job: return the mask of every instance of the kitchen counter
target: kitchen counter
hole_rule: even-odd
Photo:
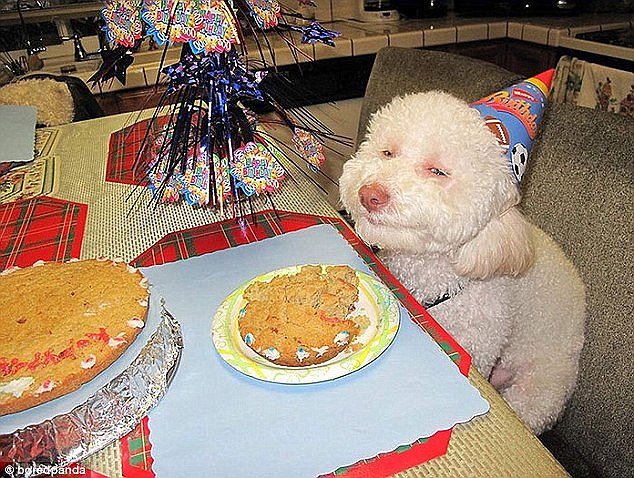
[[[591,14],[561,17],[489,18],[466,18],[451,14],[443,18],[402,20],[395,22],[363,22],[352,19],[338,19],[323,23],[325,27],[341,33],[334,48],[322,44],[298,45],[300,53],[296,61],[303,62],[343,58],[374,54],[381,48],[388,45],[416,48],[435,47],[481,41],[510,39],[557,49],[576,50],[617,59],[627,62],[634,61],[634,48],[599,43],[575,38],[579,33],[632,28],[634,21],[633,14],[616,14]],[[90,77],[101,61],[97,58],[82,62],[73,62],[73,42],[66,42],[62,45],[51,46],[40,55],[45,64],[43,72],[58,74],[62,73],[74,75],[86,80]],[[115,82],[102,86],[100,93],[155,85],[163,48],[153,51],[143,51],[135,54],[135,60],[127,72],[127,82],[125,86]],[[296,60],[287,45],[275,35],[271,35],[270,40],[275,57],[275,63],[279,66],[294,64]],[[252,37],[247,37],[247,49],[251,60],[260,61],[260,53]],[[166,65],[178,60],[180,48],[178,44],[169,48],[165,60]],[[88,52],[97,51],[98,45],[96,37],[82,38],[83,45]],[[270,52],[263,54],[267,63],[272,64],[272,56]]]

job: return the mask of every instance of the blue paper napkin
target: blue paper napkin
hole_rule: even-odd
[[[230,367],[215,350],[211,337],[211,323],[216,310],[226,296],[243,283],[265,272],[292,265],[307,263],[346,263],[357,269],[370,272],[364,262],[335,229],[328,225],[319,225],[273,238],[181,261],[143,269],[153,288],[153,293],[164,296],[166,307],[181,324],[184,342],[181,364],[167,394],[150,414],[150,439],[152,443],[153,468],[158,478],[186,477],[313,477],[376,455],[452,427],[488,410],[488,404],[432,339],[411,321],[406,310],[401,307],[401,326],[392,345],[376,360],[357,372],[324,383],[291,385],[264,382],[244,375]]]
[[[0,149],[0,162],[25,162],[33,160],[35,148],[35,134],[37,110],[33,107],[27,106],[0,105],[0,143],[2,146]]]

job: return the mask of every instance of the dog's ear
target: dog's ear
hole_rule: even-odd
[[[497,275],[519,275],[532,266],[534,257],[534,251],[529,224],[522,214],[516,207],[512,207],[498,217],[489,222],[479,234],[460,248],[454,257],[454,264],[459,274],[476,279],[485,279]]]

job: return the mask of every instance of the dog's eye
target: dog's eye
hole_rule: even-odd
[[[381,152],[384,157],[389,158],[393,157],[393,154],[391,150],[384,150]]]
[[[437,168],[433,167],[429,169],[430,172],[438,176],[447,176],[447,174],[443,171]]]

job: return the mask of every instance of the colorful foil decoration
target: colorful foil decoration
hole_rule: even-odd
[[[179,136],[180,130],[167,123],[152,140],[150,150],[150,159],[147,172],[150,190],[163,202],[178,202],[182,199],[189,204],[202,206],[209,203],[209,190],[210,166],[206,146],[196,140],[195,136],[187,132],[186,138]],[[170,168],[170,157],[174,157],[172,146],[177,142],[181,149],[177,150],[179,159],[186,157],[179,170]],[[201,110],[195,110],[189,119],[190,129],[205,122],[205,115]]]
[[[239,186],[248,197],[255,193],[259,194],[275,191],[279,186],[280,181],[284,178],[284,169],[263,144],[259,143],[250,142],[245,145],[234,152],[234,161],[230,168],[231,175],[236,179],[238,188]]]
[[[259,28],[266,29],[273,28],[277,26],[279,22],[280,12],[280,4],[275,0],[245,0],[251,6],[251,14],[256,23]]]
[[[153,36],[158,44],[162,45],[167,42],[171,43],[178,42],[188,42],[197,38],[197,31],[202,28],[202,19],[197,0],[144,0],[141,16],[149,27],[147,33]]]
[[[223,203],[230,198],[232,193],[231,188],[229,165],[229,160],[227,156],[220,158],[217,154],[213,154],[213,162],[215,174],[215,185],[219,201]]]
[[[159,70],[166,81],[166,89],[156,109],[152,124],[167,110],[167,116],[159,133],[148,129],[135,160],[135,174],[147,178],[154,203],[185,202],[194,206],[210,206],[239,215],[243,212],[242,201],[256,195],[273,193],[287,174],[281,160],[295,164],[294,155],[316,172],[325,160],[324,150],[317,137],[336,136],[305,110],[286,111],[282,105],[283,93],[272,79],[270,89],[265,86],[269,78],[277,76],[276,66],[266,59],[275,57],[272,44],[266,36],[266,30],[275,30],[295,55],[298,50],[294,45],[296,33],[304,43],[320,42],[333,46],[338,33],[325,29],[317,23],[299,27],[284,20],[284,9],[277,0],[106,0],[103,14],[108,45],[102,48],[103,64],[90,80],[96,84],[115,78],[124,83],[127,70],[145,35],[164,48]],[[261,126],[264,120],[257,112],[259,108],[267,112],[267,122],[288,127],[293,133],[294,146],[278,145]],[[246,26],[260,54],[260,61],[253,62],[243,39]],[[164,67],[167,48],[178,43],[182,45],[178,62]],[[315,5],[311,0],[298,0],[300,5]]]
[[[137,41],[142,37],[142,32],[143,28],[140,14],[141,0],[114,0],[107,2],[102,11],[102,16],[105,22],[104,28],[108,42],[113,43],[127,47],[133,47]]]
[[[325,29],[322,25],[317,22],[312,22],[311,24],[301,27],[289,27],[290,29],[302,32],[302,43],[315,43],[319,42],[333,47],[335,46],[334,39],[342,35],[341,33]]]
[[[201,20],[201,27],[197,30],[195,38],[188,41],[194,53],[228,52],[234,43],[239,43],[237,26],[234,20],[234,16],[225,2],[221,0],[199,0],[199,13]]]
[[[158,164],[152,166],[148,174],[148,178],[150,182],[150,189],[155,194],[160,194],[162,202],[178,202],[182,199],[189,204],[201,206],[206,205],[209,201],[209,166],[204,154],[196,156],[192,156],[187,159],[187,165],[184,173],[176,173],[168,177],[166,172],[167,168],[165,157],[156,157]]]
[[[325,161],[325,157],[323,145],[308,131],[298,128],[294,128],[293,141],[295,148],[302,158],[308,163],[309,167],[315,172],[319,170]]]
[[[137,43],[131,48],[118,45],[114,49],[102,48],[101,53],[102,62],[98,70],[87,80],[93,84],[100,83],[104,83],[109,80],[116,78],[122,85],[126,85],[127,68],[134,62],[133,51],[141,41],[137,39]]]
[[[148,34],[153,36],[158,44],[181,42],[188,42],[194,53],[226,52],[230,50],[233,44],[238,42],[238,31],[234,16],[224,0],[144,0],[143,9],[141,16],[148,25]]]

